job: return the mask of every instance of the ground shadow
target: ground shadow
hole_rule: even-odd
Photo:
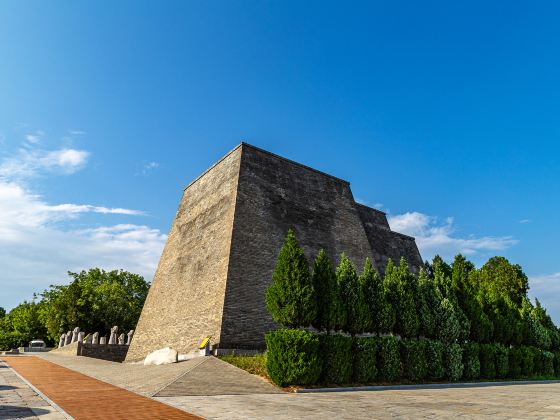
[[[0,420],[5,419],[22,418],[26,418],[35,417],[46,414],[52,413],[52,411],[47,410],[40,408],[32,408],[19,406],[5,405],[0,405]]]
[[[15,389],[16,389],[18,388],[10,385],[0,385],[0,391]]]

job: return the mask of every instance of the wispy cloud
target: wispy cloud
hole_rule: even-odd
[[[157,162],[153,161],[143,165],[142,169],[142,173],[143,175],[147,175],[158,168],[161,165]]]
[[[457,235],[453,218],[449,217],[442,222],[436,217],[417,212],[408,212],[400,215],[389,216],[388,219],[392,230],[414,236],[423,258],[428,259],[438,254],[445,258],[449,259],[458,253],[466,255],[474,255],[491,251],[502,251],[518,243],[517,240],[510,236],[485,236],[479,237],[472,235],[465,237],[461,237]]]
[[[5,158],[0,164],[0,177],[15,179],[27,178],[35,176],[43,172],[57,172],[65,174],[72,174],[84,167],[90,154],[86,151],[67,148],[49,151],[35,148],[20,148],[15,155]]]
[[[522,219],[518,221],[518,223],[523,224],[527,224],[532,223],[532,220],[530,219]]]
[[[32,144],[36,144],[40,142],[45,133],[43,131],[39,130],[35,131],[36,132],[26,134],[25,138],[27,142]]]

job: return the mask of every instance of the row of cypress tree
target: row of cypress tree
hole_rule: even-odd
[[[383,279],[374,268],[370,260],[366,259],[364,267],[360,275],[344,253],[335,269],[325,251],[321,250],[315,258],[311,272],[303,250],[298,244],[294,232],[290,230],[280,251],[272,282],[266,293],[267,308],[276,322],[289,328],[306,328],[310,326],[328,333],[335,331],[345,332],[353,336],[365,333],[398,335],[404,338],[426,337],[449,343],[461,342],[496,343],[507,345],[531,345],[546,350],[554,350],[560,348],[560,332],[538,301],[533,305],[527,296],[528,280],[518,265],[512,265],[504,257],[494,257],[479,269],[459,254],[450,266],[439,257],[424,265],[417,274],[411,272],[403,258],[397,266],[389,259]]]

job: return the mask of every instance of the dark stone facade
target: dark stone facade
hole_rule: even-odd
[[[169,345],[182,352],[192,351],[205,336],[211,336],[213,344],[223,348],[263,348],[265,332],[277,327],[266,310],[264,296],[271,279],[277,256],[288,229],[293,229],[310,262],[322,247],[336,264],[342,252],[346,253],[360,272],[366,257],[370,258],[378,271],[383,272],[389,258],[398,261],[403,255],[415,271],[421,266],[421,258],[413,238],[391,231],[384,213],[356,203],[348,182],[246,144],[242,143],[186,188],[126,360],[139,360],[152,351]]]
[[[128,345],[110,344],[95,344],[78,342],[77,356],[82,356],[106,360],[116,362],[122,362],[125,360],[129,346]]]

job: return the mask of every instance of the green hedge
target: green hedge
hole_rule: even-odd
[[[354,380],[358,383],[369,383],[374,382],[377,378],[378,371],[377,366],[377,359],[379,340],[374,337],[361,337],[359,338],[355,338],[354,343],[354,352],[353,375]]]
[[[401,356],[403,371],[403,376],[407,379],[414,382],[418,382],[427,377],[428,365],[426,359],[426,344],[424,340],[401,340],[400,344]]]
[[[480,353],[479,351],[481,377],[487,379],[492,379],[496,377],[495,354],[495,346],[492,344],[481,344],[480,347]]]
[[[395,381],[401,377],[402,367],[398,340],[394,337],[389,336],[380,338],[378,351],[379,351],[378,363],[379,375],[381,380],[389,382]]]
[[[427,377],[432,380],[438,380],[442,379],[445,375],[444,358],[444,346],[441,342],[433,340],[426,340],[426,359],[428,368]]]
[[[323,362],[323,368],[322,381],[329,384],[344,384],[349,383],[352,377],[352,337],[341,335],[322,335],[320,340],[321,342],[321,351]]]
[[[509,349],[504,346],[505,345],[500,344],[496,344],[494,347],[496,373],[496,378],[504,378],[508,376],[509,370]]]
[[[528,377],[534,375],[534,360],[533,353],[529,347],[525,346],[520,346],[521,362],[521,372],[522,376]]]
[[[269,375],[273,382],[280,386],[293,385],[308,385],[317,383],[321,374],[322,363],[319,354],[319,349],[320,343],[319,336],[308,331],[293,329],[280,329],[266,334],[267,354],[267,370]]]
[[[533,374],[536,375],[542,375],[543,373],[543,362],[542,351],[536,347],[532,347],[531,346],[530,351],[532,355],[534,367],[533,368]]]
[[[480,368],[479,351],[480,351],[478,343],[468,343],[463,346],[463,362],[464,366],[463,377],[468,380],[472,380],[480,378]]]
[[[463,350],[459,344],[447,344],[445,351],[445,371],[447,378],[451,381],[458,381],[462,376],[464,367],[462,361],[462,354]]]
[[[556,351],[554,354],[554,362],[555,376],[560,377],[560,351]]]
[[[517,347],[513,347],[515,348],[510,349],[508,357],[509,361],[509,372],[508,376],[511,378],[516,378],[522,376],[522,360],[523,356],[521,348]]]
[[[555,374],[554,363],[554,354],[548,351],[543,351],[542,354],[543,366],[542,375],[547,376],[554,376]]]

